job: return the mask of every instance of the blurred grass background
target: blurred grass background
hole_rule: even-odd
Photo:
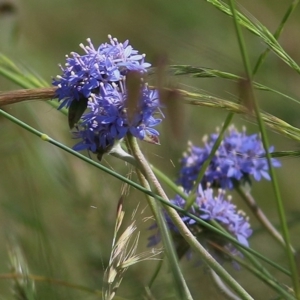
[[[116,207],[121,191],[122,183],[37,138],[4,118],[0,118],[0,274],[9,273],[7,245],[15,244],[21,247],[32,273],[80,284],[95,289],[101,289],[104,270],[108,263],[115,219]],[[78,45],[90,37],[95,45],[106,42],[108,33],[122,41],[129,39],[134,48],[147,55],[147,61],[154,63],[159,55],[166,54],[171,64],[187,64],[218,69],[240,75],[244,73],[232,20],[204,1],[160,0],[121,1],[37,0],[17,1],[1,0],[0,4],[9,3],[15,7],[14,11],[0,11],[0,50],[18,64],[34,72],[51,84],[51,77],[61,73],[57,63],[64,63],[65,55],[72,51],[83,53]],[[167,126],[161,125],[161,146],[142,145],[149,160],[160,168],[172,178],[176,177],[178,161],[189,139],[200,146],[204,134],[209,134],[221,125],[227,113],[216,109],[186,106],[184,111],[183,134],[179,137],[174,137]],[[5,110],[43,132],[69,146],[73,145],[65,116],[45,103],[36,101],[9,106]],[[299,158],[282,159],[282,169],[276,169],[291,228],[292,242],[299,249],[299,219],[300,211]],[[271,53],[255,78],[259,82],[296,98],[300,98],[300,88],[298,75]],[[231,100],[237,99],[238,84],[220,79],[200,79],[169,76],[166,80],[173,86],[194,91],[202,91]],[[291,1],[273,0],[238,1],[243,9],[274,32]],[[208,273],[202,267],[195,267],[194,262],[182,260],[183,270],[195,299],[225,299],[215,287]],[[154,262],[145,262],[129,268],[118,293],[121,297],[139,300],[155,269]],[[299,109],[298,105],[279,96],[261,91],[257,93],[261,108],[300,128]],[[150,232],[146,230],[150,223],[142,220],[150,215],[142,194],[132,189],[125,202],[126,215],[124,226],[129,224],[132,210],[139,204],[139,229],[142,233],[138,250],[144,252]],[[44,283],[36,283],[38,299],[97,299],[94,295],[61,286]],[[283,47],[296,61],[300,61],[299,41],[300,9],[296,9],[279,40]],[[287,267],[283,251],[265,232],[258,230],[250,241],[252,247]],[[279,224],[270,182],[260,182],[253,185],[253,194],[274,224]],[[228,264],[228,269],[256,299],[271,299],[274,293],[245,271],[236,271]],[[172,282],[166,266],[152,288],[155,299],[174,299],[172,292]],[[263,41],[244,30],[252,67],[265,47]],[[270,142],[279,150],[296,150],[300,147],[296,142],[269,131]],[[112,157],[105,157],[103,163],[124,175],[132,172],[128,166]],[[0,280],[0,294],[3,299],[15,299],[11,292],[11,283],[7,280]],[[240,128],[245,124],[250,132],[258,131],[256,126],[236,115],[233,122]],[[18,87],[0,77],[0,91],[7,91]],[[258,229],[259,225],[236,195],[235,200],[250,216],[254,229]],[[285,283],[290,282],[279,273],[277,278]]]

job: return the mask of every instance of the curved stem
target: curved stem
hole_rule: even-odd
[[[239,195],[244,199],[248,206],[259,221],[266,229],[274,239],[278,242],[285,248],[286,246],[284,239],[278,231],[269,220],[267,217],[258,205],[254,198],[253,197],[250,193],[245,191],[239,184],[235,188]],[[294,250],[292,246],[290,246],[293,253],[295,254],[295,248]]]
[[[132,165],[137,168],[138,168],[138,166],[137,162],[134,157],[125,151],[121,146],[121,141],[118,141],[108,153],[108,154],[124,161]]]
[[[224,293],[226,298],[234,300],[242,300],[237,296],[229,289],[228,288],[217,274],[211,269],[210,270],[210,271],[212,278],[214,282],[220,290],[223,294]]]
[[[145,194],[146,199],[156,221],[159,229],[160,229],[164,247],[165,247],[165,252],[170,264],[170,267],[174,276],[175,286],[179,297],[183,299],[193,299],[191,295],[182,273],[179,266],[179,263],[173,243],[172,238],[169,232],[165,221],[162,215],[161,206],[159,206],[155,199],[148,194]],[[131,163],[134,167],[135,165],[138,178],[142,186],[148,190],[152,190],[151,189],[150,185],[146,178],[146,174],[143,171],[138,160],[137,160],[131,155],[133,151],[131,147],[130,138],[129,135],[125,140],[126,146],[129,153],[125,152],[122,148],[120,143],[117,144],[117,147],[113,147],[113,149],[118,149],[113,153],[109,153],[116,157]],[[147,288],[148,288],[149,292],[151,287],[162,265],[162,261],[158,267]]]
[[[182,236],[187,242],[194,251],[200,255],[200,256],[222,279],[229,286],[243,299],[253,299],[236,280],[232,278],[230,274],[215,260],[197,240],[182,220],[177,211],[172,208],[168,206],[163,207],[169,215],[175,225]],[[140,164],[143,171],[148,177],[154,185],[157,190],[159,195],[167,201],[169,200],[156,177],[153,172],[151,168],[140,149],[137,143],[136,139],[131,136],[129,138],[129,142],[134,156]]]

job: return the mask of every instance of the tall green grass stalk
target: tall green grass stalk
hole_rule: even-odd
[[[300,299],[300,295],[299,278],[297,269],[295,261],[290,245],[290,239],[283,204],[276,175],[273,167],[271,161],[271,157],[269,153],[269,144],[265,128],[264,123],[260,114],[259,107],[256,98],[254,94],[254,90],[252,80],[252,74],[245,44],[241,30],[239,26],[238,17],[236,9],[234,0],[229,0],[231,11],[233,18],[240,49],[244,66],[247,76],[247,82],[249,85],[250,100],[254,110],[257,117],[258,125],[262,136],[262,140],[263,144],[265,150],[271,177],[277,205],[278,212],[280,219],[283,237],[285,241],[286,245],[286,254],[288,258],[289,263],[292,276],[294,291],[297,298]]]

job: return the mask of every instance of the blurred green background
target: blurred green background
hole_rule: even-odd
[[[0,275],[10,272],[8,256],[8,245],[18,245],[22,250],[32,273],[83,285],[95,289],[101,289],[104,270],[108,263],[116,212],[116,206],[121,193],[122,183],[39,139],[1,116],[0,121],[0,200]],[[154,64],[159,55],[167,55],[170,64],[187,64],[218,69],[240,75],[244,73],[232,20],[205,1],[195,0],[110,1],[48,0],[7,1],[1,0],[0,5],[7,3],[12,5],[13,11],[0,10],[0,50],[20,66],[33,72],[51,84],[51,78],[60,73],[58,63],[64,63],[65,55],[72,51],[83,53],[78,44],[90,37],[95,45],[106,42],[108,33],[122,41],[129,39],[134,48],[147,55],[147,61]],[[227,113],[218,109],[185,106],[183,111],[182,132],[181,136],[174,136],[167,125],[161,125],[161,146],[141,145],[150,161],[159,167],[172,178],[176,178],[179,159],[189,139],[195,144],[201,145],[203,135],[211,133],[216,127],[221,125]],[[73,145],[65,116],[45,103],[34,101],[5,107],[6,111],[68,146]],[[276,170],[290,225],[292,240],[296,248],[300,247],[299,232],[300,201],[298,195],[300,191],[299,178],[299,158],[282,159],[282,168]],[[255,79],[259,82],[296,98],[300,96],[299,76],[271,52]],[[201,91],[230,100],[236,100],[238,89],[237,84],[221,79],[202,79],[168,76],[167,82],[172,86],[193,91]],[[291,1],[273,0],[238,1],[242,8],[252,19],[256,18],[274,32]],[[195,299],[224,299],[203,267],[195,267],[195,262],[184,260],[180,263]],[[144,262],[129,268],[118,292],[120,296],[129,299],[141,299],[145,288],[154,272],[156,263]],[[257,94],[261,108],[300,128],[299,105],[273,94],[259,91]],[[138,252],[145,251],[151,222],[144,219],[150,216],[143,194],[131,188],[130,193],[125,201],[126,214],[123,228],[130,224],[131,211],[139,205],[137,220],[141,235]],[[250,241],[252,247],[270,258],[287,266],[284,252],[261,228],[236,194],[234,201],[249,214],[253,228],[257,230]],[[58,285],[36,282],[38,299],[97,299],[94,295]],[[287,24],[280,40],[283,47],[296,61],[300,62],[299,41],[300,11],[299,7]],[[274,197],[270,182],[260,182],[253,185],[253,194],[273,223],[279,225]],[[275,294],[245,270],[237,271],[227,264],[227,269],[242,283],[255,299],[271,299]],[[156,299],[174,299],[169,269],[165,267],[153,286],[153,294]],[[265,47],[261,39],[244,30],[252,67]],[[271,144],[275,145],[277,150],[296,150],[300,147],[295,141],[268,131]],[[103,164],[125,175],[131,172],[130,167],[112,157],[105,156]],[[11,291],[12,283],[4,278],[0,283],[0,299],[15,299]],[[258,131],[257,126],[236,115],[233,122],[239,127],[246,125],[249,133]],[[7,80],[0,77],[0,92],[18,88]],[[271,269],[281,282],[289,284],[288,279]]]

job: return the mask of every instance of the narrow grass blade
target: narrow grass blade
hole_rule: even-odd
[[[272,181],[273,189],[275,194],[276,202],[281,223],[281,227],[283,235],[286,245],[286,254],[288,258],[290,269],[292,274],[293,286],[296,297],[300,300],[300,295],[299,278],[294,257],[290,245],[290,240],[285,213],[277,179],[274,169],[271,162],[271,157],[268,150],[269,146],[267,135],[262,117],[261,118],[259,107],[256,98],[254,94],[254,90],[252,82],[252,74],[249,61],[247,52],[242,33],[239,26],[238,16],[238,12],[236,11],[235,4],[234,0],[230,0],[230,7],[233,18],[237,36],[244,65],[245,70],[248,78],[249,85],[249,89],[252,103],[257,119],[259,128],[261,133],[263,145],[265,150],[268,163],[269,170]]]

